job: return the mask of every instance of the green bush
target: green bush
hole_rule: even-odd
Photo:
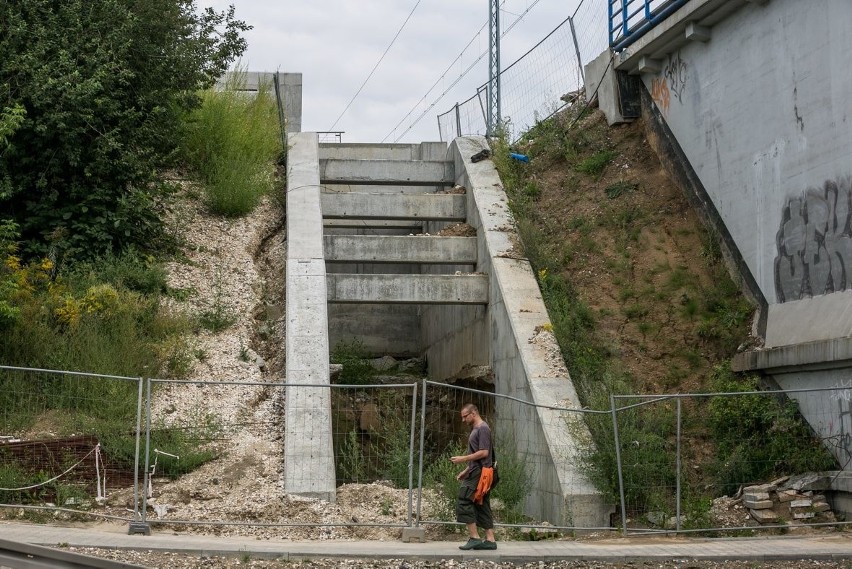
[[[261,196],[273,190],[275,162],[282,153],[277,105],[268,85],[261,85],[255,97],[238,91],[244,79],[239,72],[224,91],[209,90],[203,94],[203,105],[191,115],[185,126],[182,147],[186,163],[196,171],[204,182],[208,205],[216,213],[231,217],[241,216],[253,210]]]
[[[718,444],[718,452],[712,468],[716,476],[716,494],[733,495],[741,484],[764,481],[778,476],[804,472],[837,469],[836,461],[800,415],[795,401],[775,395],[750,393],[741,395],[713,397],[708,406],[710,431]],[[714,369],[713,380],[714,390],[721,393],[754,392],[760,390],[757,377],[733,374],[728,363]]]
[[[28,259],[50,253],[58,266],[64,258],[84,258],[133,245],[145,250],[158,250],[166,242],[160,215],[172,189],[157,172],[162,167],[173,163],[179,126],[185,114],[198,104],[197,90],[207,88],[247,46],[240,34],[251,27],[234,18],[234,11],[197,10],[194,2],[167,0],[128,2],[121,0],[30,0],[0,3],[0,138],[4,142],[0,158],[0,216],[12,218],[21,226],[23,256]]]

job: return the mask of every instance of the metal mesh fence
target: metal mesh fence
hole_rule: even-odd
[[[0,366],[0,507],[46,509],[154,523],[268,526],[377,526],[392,528],[420,525],[455,526],[456,476],[464,467],[451,463],[448,457],[466,453],[468,430],[458,415],[465,403],[474,403],[492,428],[501,481],[493,496],[495,519],[502,526],[585,528],[574,523],[565,491],[593,479],[615,510],[614,526],[626,532],[763,530],[800,524],[837,525],[826,498],[835,476],[852,465],[852,390],[844,388],[677,395],[613,396],[611,409],[594,411],[535,405],[517,398],[439,383],[388,385],[293,385],[274,383],[164,381]],[[346,501],[362,501],[377,512],[368,520],[354,518],[333,507],[287,494],[281,482],[285,457],[283,403],[297,391],[319,393],[328,404],[326,425],[299,430],[331,438],[332,472],[328,484]],[[308,480],[322,473],[309,467],[301,473]],[[304,414],[304,421],[315,420],[318,414]],[[316,449],[308,439],[305,449]]]
[[[578,438],[570,434],[584,431],[583,416],[587,411],[537,405],[512,397],[450,385],[428,382],[424,390],[423,409],[423,463],[422,488],[433,493],[441,507],[434,509],[432,518],[426,513],[419,518],[424,524],[441,524],[454,523],[457,485],[455,477],[465,466],[450,463],[449,457],[468,453],[467,442],[469,430],[460,419],[460,411],[465,404],[472,403],[492,429],[494,446],[493,450],[501,475],[501,480],[492,497],[492,508],[496,524],[507,526],[574,528],[570,508],[563,506],[562,486],[575,488],[587,479],[577,468],[589,448],[577,443]],[[554,438],[542,433],[558,433]],[[566,520],[564,524],[553,523],[560,519]]]
[[[829,389],[811,389],[650,397],[614,397],[615,431],[621,499],[620,524],[624,531],[697,531],[789,527],[798,523],[833,524],[838,523],[828,506],[825,493],[831,486],[830,476],[808,476],[806,482],[790,473],[831,472],[848,467],[852,458],[852,445],[848,444],[852,420],[834,407]],[[707,500],[713,496],[721,497],[708,508]]]
[[[47,504],[59,509],[89,511],[113,489],[137,487],[139,468],[138,457],[141,379],[46,370],[0,367],[0,496],[0,504],[37,509]]]
[[[547,118],[565,106],[564,95],[577,91],[584,85],[583,66],[607,49],[607,6],[605,0],[583,0],[572,16],[562,22],[529,51],[501,71],[501,109],[503,126],[512,141],[539,121]],[[486,112],[487,84],[482,84],[475,95],[438,116],[440,140],[451,140],[457,136],[486,134]]]

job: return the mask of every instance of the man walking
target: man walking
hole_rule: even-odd
[[[461,420],[472,428],[468,441],[468,454],[449,458],[454,464],[467,463],[466,468],[457,475],[457,480],[461,481],[457,504],[457,520],[466,524],[469,534],[469,540],[458,548],[465,550],[497,550],[493,527],[493,521],[490,503],[490,489],[493,478],[492,459],[492,439],[490,427],[480,416],[476,406],[468,402],[461,410]],[[480,539],[477,525],[485,530],[486,540]]]

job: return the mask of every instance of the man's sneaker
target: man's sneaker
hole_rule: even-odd
[[[480,539],[470,537],[467,542],[459,547],[459,549],[464,550],[478,549],[478,546],[484,542]]]
[[[497,546],[496,542],[492,541],[485,540],[481,541],[473,546],[472,549],[477,550],[496,550]]]

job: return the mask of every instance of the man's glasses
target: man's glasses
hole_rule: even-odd
[[[468,416],[471,415],[471,412],[467,412],[469,413],[465,413],[461,414],[461,418],[464,419]]]

